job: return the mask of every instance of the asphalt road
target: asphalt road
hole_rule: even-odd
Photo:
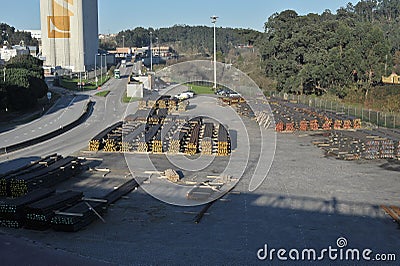
[[[56,130],[61,127],[74,121],[80,116],[85,108],[87,102],[88,96],[84,95],[66,95],[58,100],[56,104],[51,108],[48,111],[45,115],[29,123],[18,126],[14,129],[4,132],[0,134],[0,146],[7,146],[19,143],[48,133]]]
[[[83,99],[89,99],[95,102],[93,113],[86,122],[67,132],[59,136],[34,146],[11,153],[0,156],[0,173],[6,171],[10,168],[16,167],[25,163],[33,157],[44,156],[54,153],[58,153],[67,156],[87,146],[90,139],[106,127],[124,118],[128,104],[124,104],[121,100],[125,91],[129,75],[132,71],[132,67],[121,68],[121,79],[118,80],[112,79],[102,86],[101,90],[110,90],[110,94],[106,97],[101,97],[93,96],[100,90],[94,91],[77,93],[75,97],[68,95],[63,97],[58,107],[59,110],[53,114],[47,115],[26,125],[23,125],[16,129],[0,135],[0,141],[6,145],[19,142],[25,139],[29,139],[50,132],[50,128],[55,129],[60,126],[76,119],[81,113],[87,101]],[[18,159],[18,162],[4,163],[10,161]],[[135,105],[131,104],[130,107],[134,109]],[[19,158],[26,158],[25,161]]]

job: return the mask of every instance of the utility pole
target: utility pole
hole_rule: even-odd
[[[152,34],[154,33],[150,32],[150,60],[151,66],[150,71],[153,72],[153,65],[152,50]]]
[[[212,16],[211,19],[214,26],[214,84],[213,88],[216,89],[217,87],[217,83],[216,78],[217,80],[216,67],[216,36],[216,28],[217,16]]]
[[[94,72],[95,74],[96,88],[98,87],[98,83],[97,72],[96,67],[97,69],[97,54],[95,54],[95,65]]]

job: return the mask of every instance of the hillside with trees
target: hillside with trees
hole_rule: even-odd
[[[160,45],[169,45],[180,54],[201,55],[208,56],[213,54],[213,27],[201,26],[176,25],[171,27],[158,29],[138,27],[134,29],[119,32],[114,40],[101,43],[102,48],[112,49],[117,46],[122,47],[123,43],[127,47],[141,47],[148,46],[150,42],[150,32],[152,32],[152,41],[154,45],[157,45],[157,41]],[[253,43],[261,37],[262,33],[249,29],[238,29],[217,27],[217,48],[219,53],[223,54],[227,54],[231,49],[240,44],[244,44]]]
[[[364,99],[368,97],[368,92],[372,87],[380,82],[382,76],[388,75],[395,71],[400,74],[400,1],[390,0],[367,0],[361,1],[355,5],[349,4],[345,7],[341,8],[334,14],[327,10],[321,14],[310,14],[301,16],[291,9],[272,15],[265,24],[265,32],[260,43],[260,50],[263,61],[262,65],[266,75],[274,79],[278,90],[295,93],[331,93],[343,98],[351,94],[363,95]]]

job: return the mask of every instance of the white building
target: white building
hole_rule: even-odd
[[[30,33],[32,38],[39,40],[41,40],[42,31],[40,30],[24,30],[24,32],[26,32]]]
[[[41,23],[42,39],[42,54],[45,59],[44,65],[55,67],[59,66],[77,72],[85,72],[93,69],[95,64],[95,57],[98,52],[98,0],[40,0]]]
[[[2,48],[0,48],[0,59],[1,59],[6,62],[10,60],[12,58],[18,55],[28,55],[30,54],[30,50],[27,47],[23,46],[15,45],[10,49],[6,46],[5,46]]]

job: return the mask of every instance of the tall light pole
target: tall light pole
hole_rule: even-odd
[[[101,78],[100,82],[102,85],[103,79],[103,66],[102,59],[102,55],[100,52],[101,66],[100,64],[101,68],[100,66]]]
[[[217,87],[217,83],[216,78],[217,80],[216,67],[216,36],[216,28],[217,16],[212,16],[211,18],[214,28],[214,87],[212,88],[216,89]]]
[[[125,46],[125,35],[122,36],[123,42],[123,49]]]
[[[150,60],[151,66],[150,70],[152,73],[153,69],[153,65],[152,50],[152,34],[154,33],[150,32]]]
[[[99,54],[95,54],[95,65],[94,72],[95,74],[96,88],[98,87],[98,83],[97,72],[96,67],[97,69],[97,55]]]

